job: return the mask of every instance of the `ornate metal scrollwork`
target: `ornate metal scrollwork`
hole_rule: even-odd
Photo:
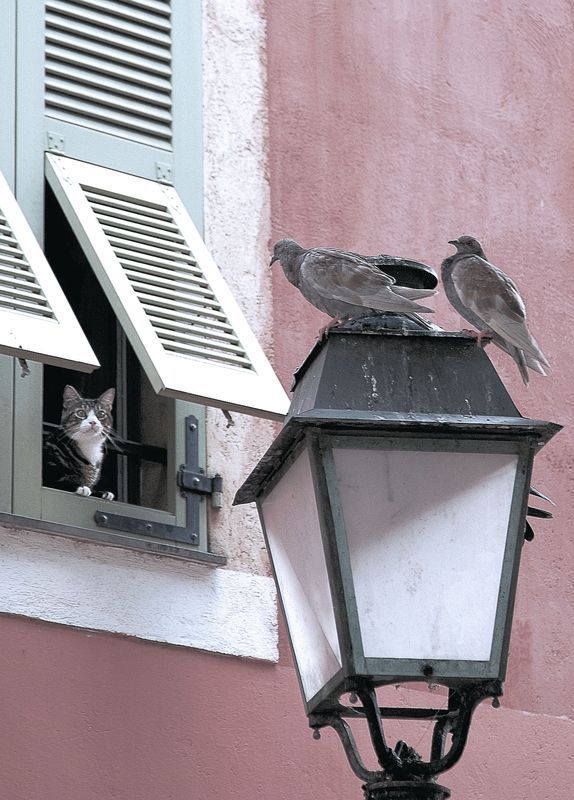
[[[317,734],[325,726],[333,727],[340,738],[352,770],[363,782],[366,800],[395,800],[417,798],[421,800],[441,800],[450,796],[449,790],[436,783],[436,776],[454,766],[464,751],[474,710],[481,701],[489,697],[496,699],[503,693],[500,681],[487,681],[465,684],[449,689],[448,704],[445,709],[411,708],[380,708],[374,688],[366,681],[360,681],[351,688],[360,700],[361,705],[351,707],[340,704],[333,708],[311,714],[308,722]],[[383,719],[427,719],[434,723],[429,759],[425,761],[415,750],[403,741],[398,741],[393,750],[386,742]],[[366,768],[358,750],[354,736],[345,718],[361,717],[366,720],[374,752],[381,770],[371,770]],[[449,734],[451,738],[450,747],[445,751]]]

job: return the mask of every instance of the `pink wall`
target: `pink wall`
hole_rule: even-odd
[[[296,800],[348,800],[361,797],[360,781],[350,772],[335,733],[326,731],[319,742],[312,739],[301,705],[293,670],[287,662],[276,666],[157,644],[4,616],[0,618],[0,673],[2,680],[0,727],[1,795],[8,800],[212,800]],[[463,761],[443,778],[453,792],[453,800],[486,800],[498,796],[512,800],[569,800],[574,779],[574,743],[571,720],[484,706],[478,711]]]
[[[287,3],[268,1],[272,237],[292,236],[305,246],[328,245],[370,253],[383,252],[417,258],[436,267],[452,249],[446,241],[466,232],[479,236],[489,257],[512,275],[526,299],[531,327],[553,365],[549,378],[535,377],[525,389],[512,361],[501,353],[488,351],[524,415],[549,419],[567,425],[572,421],[572,361],[569,328],[573,315],[572,257],[574,248],[574,96],[572,92],[574,25],[571,3],[564,1],[509,3],[501,1],[429,3],[425,0],[351,3],[340,0],[297,0]],[[553,522],[536,524],[536,539],[524,549],[504,708],[538,713],[557,743],[565,735],[574,740],[574,613],[574,549],[571,536],[573,435],[569,427],[543,451],[535,466],[535,484],[558,502]],[[277,268],[273,279],[276,302],[276,358],[285,382],[307,351],[324,319],[301,299]],[[505,716],[506,736],[490,729],[501,757],[524,741],[529,717]],[[484,756],[483,796],[503,796],[491,743],[473,739]],[[436,321],[445,328],[459,329],[462,323],[442,295],[435,299]],[[529,767],[536,744],[534,740],[513,763],[512,780]],[[542,771],[562,764],[562,756],[548,751]],[[509,784],[509,798],[524,797]],[[566,789],[550,796],[567,797]]]

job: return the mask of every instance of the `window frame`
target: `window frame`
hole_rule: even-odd
[[[70,124],[47,117],[44,110],[45,0],[7,0],[0,40],[5,45],[0,56],[6,78],[0,90],[6,99],[0,165],[39,243],[43,242],[44,220],[44,153],[52,147],[59,153],[67,140],[76,150],[69,154],[77,158],[83,155],[98,165],[131,170],[135,173],[157,180],[158,165],[168,166],[189,211],[198,220],[202,220],[203,198],[202,166],[201,59],[201,33],[202,11],[200,0],[172,0],[172,52],[177,53],[179,77],[174,82],[172,149],[144,148],[132,142],[97,149],[105,158],[93,158],[94,136],[80,134],[80,146]],[[30,374],[22,378],[18,362],[10,356],[0,356],[0,437],[3,457],[0,461],[0,522],[12,527],[39,530],[215,564],[225,563],[225,558],[208,552],[207,514],[202,512],[198,543],[193,545],[99,528],[93,519],[96,509],[148,520],[185,527],[185,501],[176,483],[177,467],[185,462],[184,419],[192,412],[200,421],[200,464],[205,468],[205,408],[185,401],[171,400],[169,418],[168,487],[171,512],[88,497],[42,486],[42,420],[43,365],[30,361]],[[101,142],[113,142],[114,136],[104,137]],[[17,102],[16,97],[26,97],[26,102]],[[191,85],[197,92],[192,96]]]

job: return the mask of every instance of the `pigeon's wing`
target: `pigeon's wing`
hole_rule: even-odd
[[[395,279],[378,269],[371,266],[367,261],[356,254],[319,248],[308,251],[301,265],[300,280],[311,293],[349,305],[385,311],[407,312],[412,311],[431,311],[392,291]]]
[[[452,280],[462,302],[481,319],[485,322],[485,326],[501,336],[508,344],[512,345],[542,364],[548,367],[548,362],[536,342],[528,331],[524,304],[516,286],[512,280],[496,267],[478,256],[472,255],[461,259],[452,269]]]
[[[317,267],[320,263],[327,269],[351,269],[357,273],[357,279],[367,281],[372,280],[379,290],[383,286],[389,286],[396,283],[396,279],[379,268],[375,269],[370,257],[365,257],[353,252],[327,248],[315,248],[308,251]]]

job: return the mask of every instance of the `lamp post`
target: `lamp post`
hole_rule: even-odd
[[[316,734],[324,725],[333,727],[341,739],[353,771],[362,779],[367,800],[414,798],[439,800],[451,796],[448,789],[436,783],[436,776],[453,766],[463,753],[475,705],[489,696],[496,702],[502,692],[533,460],[539,449],[561,428],[553,423],[521,417],[483,350],[467,334],[414,330],[352,331],[341,327],[317,344],[297,373],[292,403],[285,427],[239,491],[234,503],[256,501],[288,629],[306,711]],[[421,680],[448,687],[448,703],[446,709],[380,708],[375,691],[380,685]],[[385,739],[384,720],[388,718],[428,719],[434,722],[430,756],[426,760],[402,741],[392,749]],[[380,770],[367,770],[357,749],[348,718],[365,718]]]

